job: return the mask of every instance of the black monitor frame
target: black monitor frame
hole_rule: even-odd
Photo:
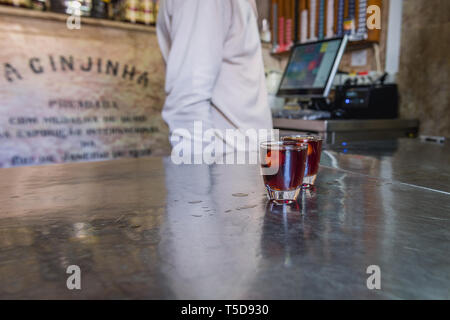
[[[340,37],[330,38],[322,40],[311,42],[301,43],[294,45],[291,49],[289,60],[286,66],[277,92],[277,96],[293,98],[293,97],[310,98],[324,98],[328,97],[334,78],[336,74],[343,55],[349,38],[346,36]],[[286,74],[289,66],[293,58],[293,54],[296,48],[301,46],[305,46],[332,41],[336,40],[341,40],[341,42],[338,50],[337,50],[333,65],[330,71],[325,87],[319,88],[280,89]]]

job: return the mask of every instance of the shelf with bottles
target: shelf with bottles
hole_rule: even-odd
[[[372,47],[373,45],[378,43],[378,41],[362,40],[358,40],[356,41],[349,41],[347,42],[346,51],[359,50],[366,49]],[[283,50],[274,51],[273,49],[273,45],[268,43],[263,43],[264,48],[269,48],[272,50],[270,54],[275,57],[284,58],[282,57],[287,57],[289,56],[291,51],[290,49],[292,45]]]
[[[48,13],[53,13],[69,15],[76,15],[82,17],[84,22],[86,18],[93,18],[101,20],[114,21],[118,21],[140,25],[155,26],[159,7],[159,0],[68,0],[0,0],[0,8],[6,7],[14,7],[22,9],[31,9]]]
[[[317,40],[330,38],[339,37],[345,34],[349,36],[349,41],[347,47],[348,50],[367,48],[380,41],[380,29],[369,30],[367,27],[367,20],[370,15],[370,6],[377,6],[381,11],[383,0],[270,0],[270,8],[267,19],[270,20],[270,28],[272,47],[272,55],[278,57],[283,57],[289,55],[291,46],[295,43],[304,43]]]

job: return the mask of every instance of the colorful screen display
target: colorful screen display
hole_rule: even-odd
[[[300,89],[325,88],[330,75],[341,44],[341,39],[331,41],[307,44],[298,46],[293,48],[293,52],[280,87],[280,89]]]

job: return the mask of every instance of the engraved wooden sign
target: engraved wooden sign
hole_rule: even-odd
[[[164,99],[164,64],[160,54],[154,29],[134,29],[86,24],[79,30],[68,30],[64,21],[16,16],[0,16],[0,167],[82,161],[108,160],[123,157],[135,157],[167,154],[169,149],[167,128],[160,115]]]

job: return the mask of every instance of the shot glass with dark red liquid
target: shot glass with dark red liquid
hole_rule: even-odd
[[[305,170],[308,145],[304,143],[300,143],[291,141],[268,141],[260,144],[261,170],[269,199],[274,202],[285,203],[296,201],[302,186]]]
[[[291,135],[289,136],[282,137],[282,141],[288,142],[306,143],[308,146],[307,158],[306,165],[303,182],[303,188],[309,188],[314,185],[316,180],[319,167],[323,139],[321,137],[312,135]]]

